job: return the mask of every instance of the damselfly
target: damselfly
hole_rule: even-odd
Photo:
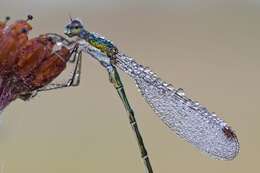
[[[149,68],[139,64],[132,58],[118,51],[118,48],[109,40],[95,33],[91,33],[85,29],[81,21],[77,19],[73,20],[71,19],[70,23],[65,26],[65,34],[69,37],[76,37],[79,44],[79,50],[87,53],[100,62],[107,70],[109,74],[110,81],[114,86],[118,93],[122,101],[129,116],[130,124],[132,127],[137,138],[141,153],[143,159],[148,172],[153,172],[146,149],[144,144],[135,119],[133,110],[130,105],[126,96],[122,82],[118,73],[117,68],[128,74],[135,82],[145,100],[159,116],[164,123],[172,130],[176,131],[178,135],[186,140],[202,151],[217,159],[228,160],[235,158],[239,151],[239,143],[237,138],[230,126],[221,119],[214,113],[209,112],[206,108],[199,104],[199,102],[193,101],[187,97],[181,88],[177,89],[162,80],[153,72]]]

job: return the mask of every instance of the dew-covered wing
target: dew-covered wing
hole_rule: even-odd
[[[117,59],[117,66],[122,70],[130,75],[135,81],[141,93],[147,102],[159,116],[164,123],[171,129],[175,131],[181,137],[192,144],[200,150],[215,158],[225,160],[231,160],[239,153],[239,143],[235,134],[229,125],[228,125],[214,113],[210,113],[207,109],[198,103],[193,101],[185,96],[183,89],[175,89],[170,85],[164,82],[159,78],[148,68],[144,67],[125,55],[118,54]]]

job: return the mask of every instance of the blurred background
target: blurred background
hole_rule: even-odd
[[[152,0],[57,0],[53,1],[49,0],[0,0],[0,16],[2,20],[8,15],[14,20],[19,19],[25,19],[27,14],[32,14],[35,18],[31,23],[33,27],[30,37],[49,32],[63,33],[63,26],[68,20],[68,14],[79,18],[86,23],[87,29],[100,33],[114,42],[120,50],[133,57],[139,62],[150,67],[155,71],[165,80],[177,87],[182,87],[192,99],[199,101],[213,111],[221,115],[226,121],[230,123],[237,134],[241,145],[241,151],[236,159],[232,161],[220,161],[209,158],[171,132],[158,118],[140,95],[132,80],[122,73],[122,78],[128,95],[136,114],[155,172],[166,173],[179,172],[210,173],[225,172],[230,173],[259,172],[259,153],[260,141],[259,134],[260,128],[259,124],[260,70],[260,24],[259,20],[260,12],[260,2],[256,0],[225,0],[162,0],[158,1]],[[132,172],[139,173],[144,172],[143,164],[124,109],[112,86],[108,81],[107,73],[97,62],[85,55],[83,63],[83,72],[80,86],[76,88],[71,88],[42,93],[29,102],[15,101],[3,112],[3,122],[0,128],[0,173],[67,173]]]

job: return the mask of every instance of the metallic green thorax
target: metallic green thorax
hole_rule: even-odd
[[[95,33],[91,33],[85,30],[82,30],[80,33],[80,38],[84,39],[85,40],[94,47],[98,49],[102,52],[106,54],[108,57],[113,58],[115,54],[119,53],[118,52],[118,50],[116,46],[114,46],[112,42],[104,38],[99,36]]]

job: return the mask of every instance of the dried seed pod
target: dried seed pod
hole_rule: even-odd
[[[38,88],[42,87],[50,82],[55,78],[65,69],[67,61],[70,55],[70,50],[64,47],[58,50],[54,50],[56,44],[45,35],[40,36],[35,38],[28,41],[15,55],[15,71],[16,75],[23,80],[25,85],[32,90],[38,89]]]
[[[4,109],[8,104],[17,98],[22,98],[26,100],[28,98],[39,88],[43,87],[51,82],[66,68],[66,64],[69,59],[74,48],[68,49],[64,46],[70,47],[70,42],[57,34],[44,34],[30,40],[28,40],[28,33],[32,28],[28,21],[32,20],[34,16],[28,15],[27,20],[19,20],[10,25],[7,25],[7,21],[11,18],[7,16],[5,21],[0,23],[0,111]]]
[[[32,28],[30,24],[25,20],[18,20],[20,21],[16,21],[14,24],[5,27],[4,32],[2,29],[2,34],[0,40],[0,74],[7,70],[12,66],[13,60],[11,59],[15,53],[16,52],[24,45],[25,45],[28,40],[28,30],[29,32]]]
[[[34,72],[35,77],[31,83],[31,86],[33,86],[33,90],[44,86],[49,83],[59,75],[66,67],[66,63],[70,56],[70,51],[66,48],[64,47],[47,57],[44,62],[42,62],[38,69]]]
[[[11,19],[9,18],[11,17],[7,16],[4,22],[0,21],[0,40],[3,34],[3,31],[6,25],[6,23]]]
[[[57,49],[55,41],[50,40],[45,34],[27,41],[22,47],[16,49],[8,58],[7,57],[8,61],[5,61],[5,72],[0,74],[0,110],[4,109],[9,103],[18,97],[23,93],[27,93],[33,91],[46,85],[52,81],[66,68],[66,64],[71,54],[70,50],[62,46],[60,49]]]
[[[3,34],[3,30],[5,27],[5,23],[0,21],[0,41],[1,39]]]

